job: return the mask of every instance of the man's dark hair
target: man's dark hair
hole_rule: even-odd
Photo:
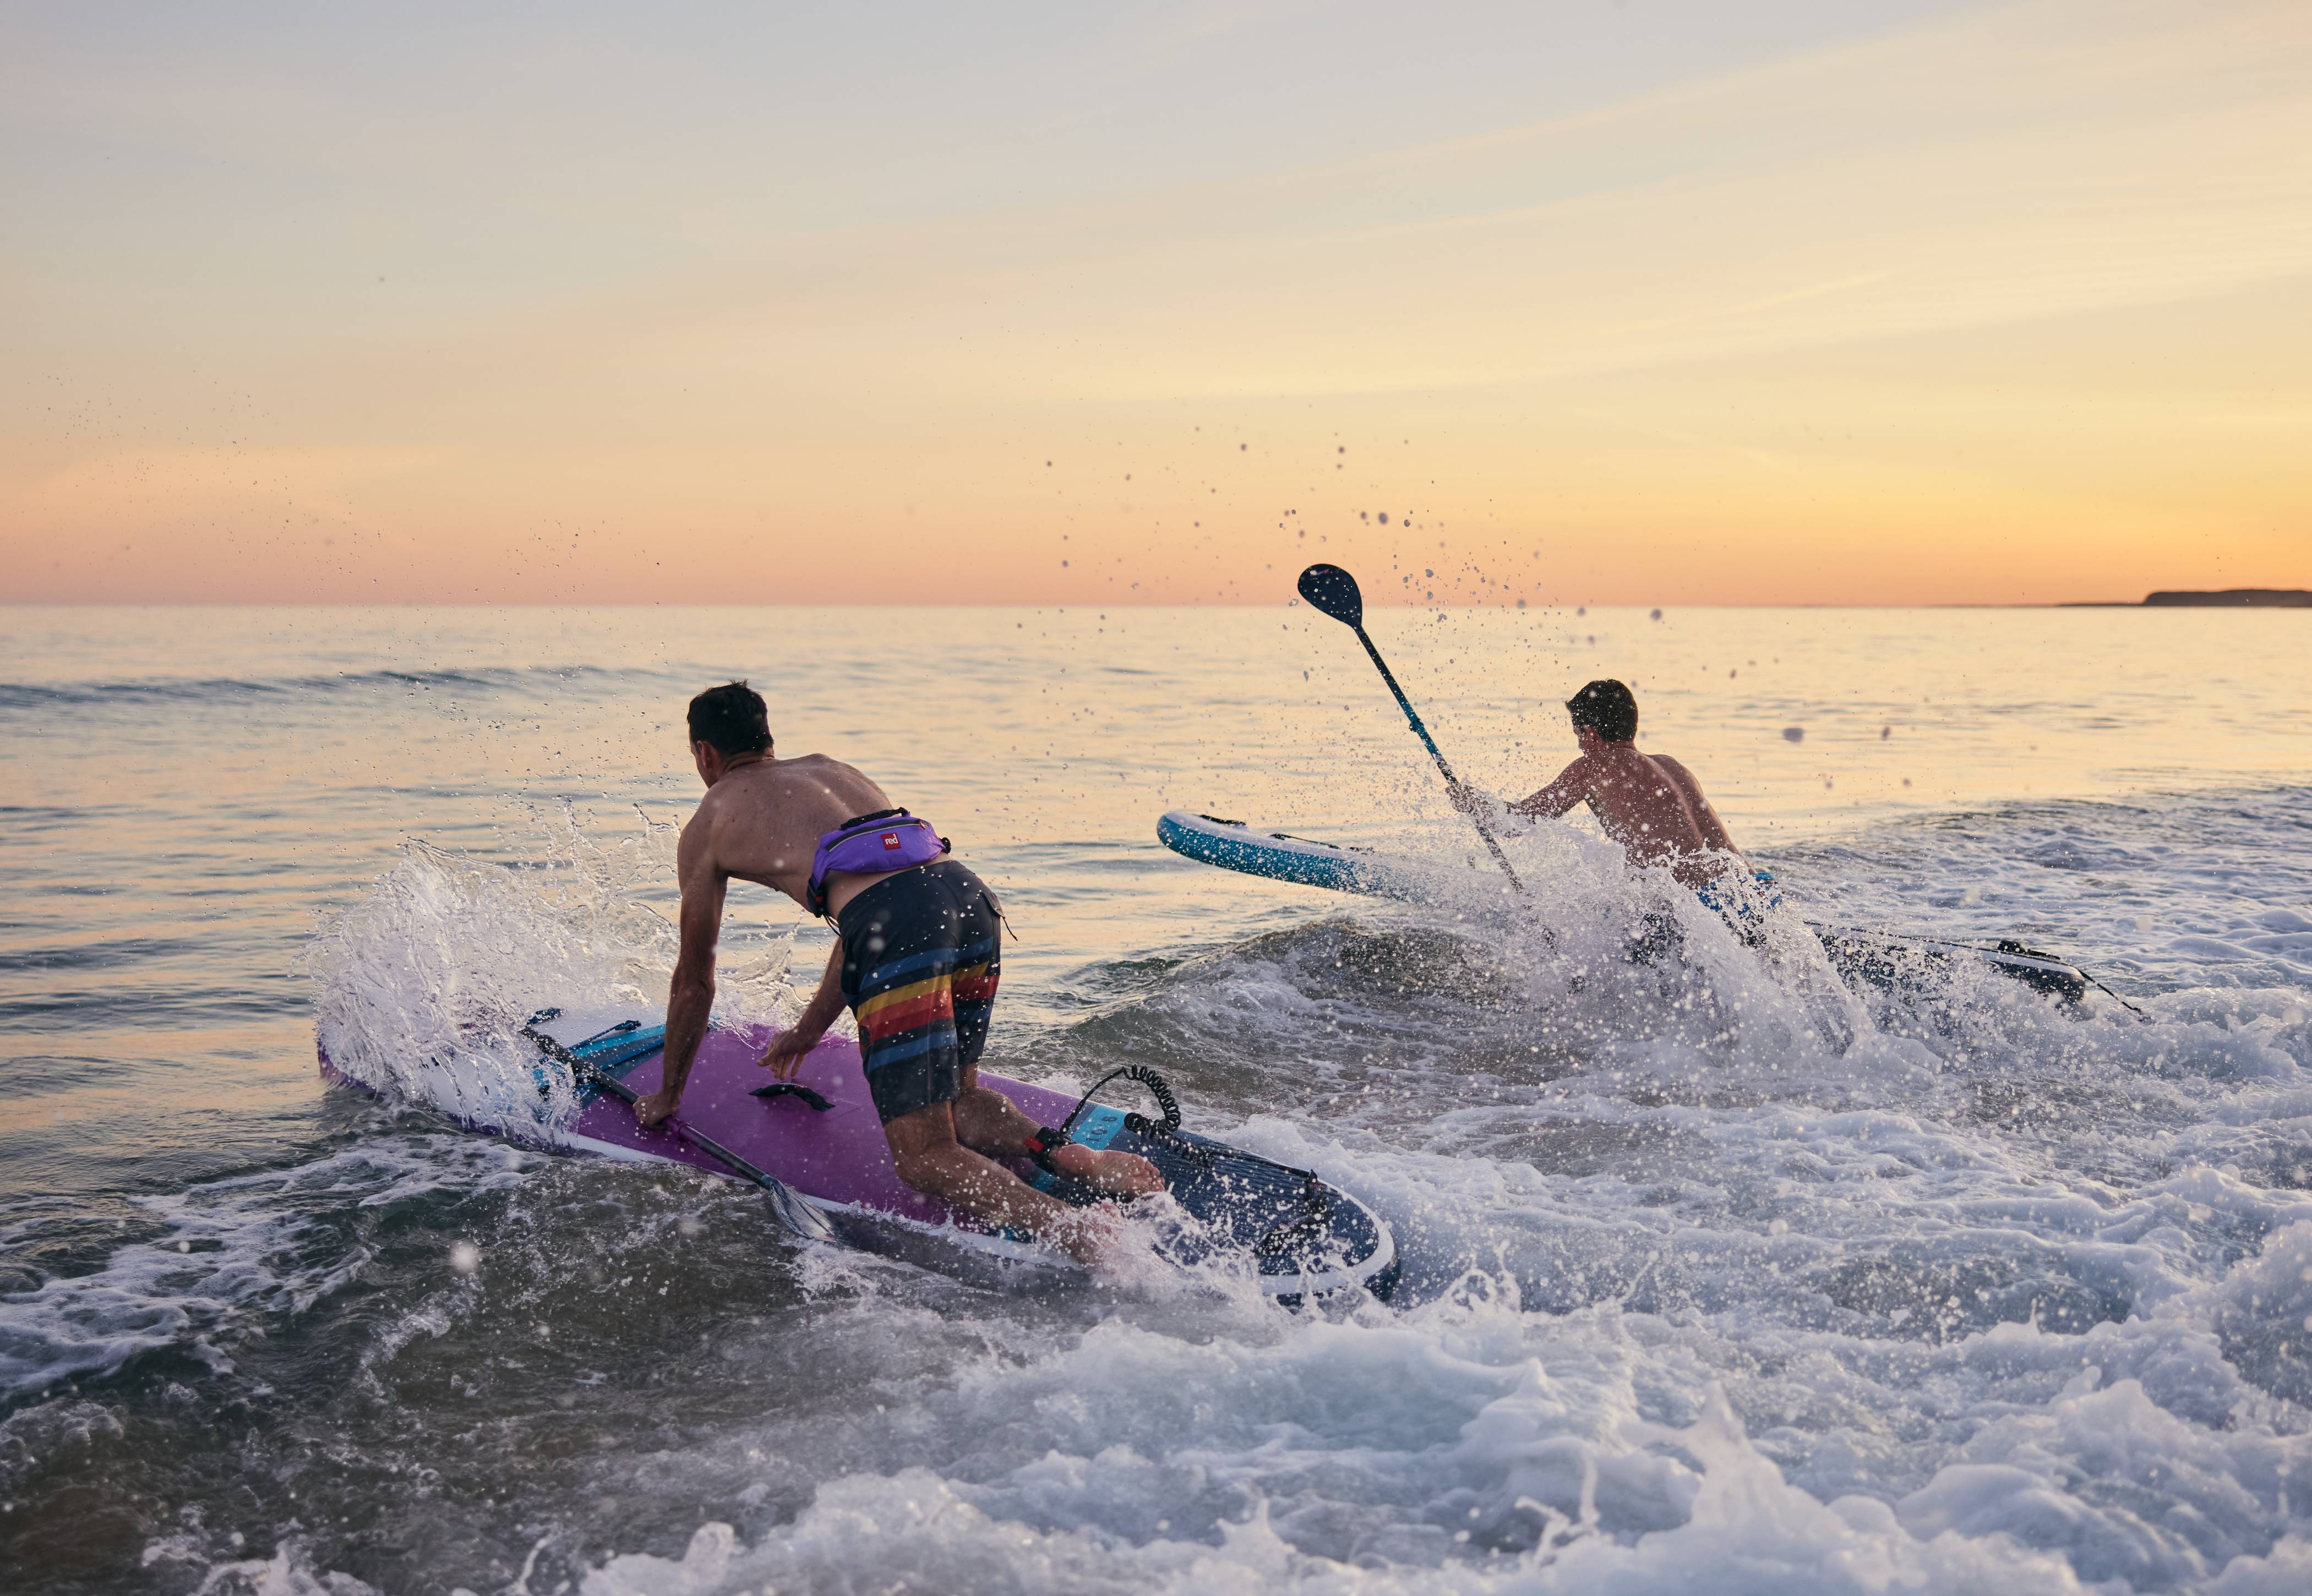
[[[1635,740],[1639,715],[1633,694],[1626,685],[1615,678],[1591,681],[1577,692],[1565,704],[1575,728],[1591,728],[1607,743],[1627,743]]]
[[[689,703],[687,717],[691,743],[706,742],[726,756],[765,752],[772,744],[765,701],[741,679],[700,692]]]

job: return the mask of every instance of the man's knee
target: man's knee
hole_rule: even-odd
[[[1011,1100],[1002,1093],[978,1086],[975,1083],[964,1086],[959,1093],[955,1104],[958,1113],[1002,1114],[1012,1109]]]
[[[1034,1121],[1026,1118],[1008,1096],[993,1089],[971,1088],[960,1094],[956,1103],[954,1122],[959,1143],[987,1156],[1002,1156],[1018,1153],[1024,1140],[1034,1131]]]
[[[941,1160],[923,1150],[895,1151],[895,1169],[902,1182],[911,1190],[927,1195],[939,1195]]]
[[[953,1103],[941,1101],[886,1121],[884,1129],[897,1173],[906,1185],[919,1191],[931,1191],[938,1182],[944,1154],[959,1146],[953,1117]]]

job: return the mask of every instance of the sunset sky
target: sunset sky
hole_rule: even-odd
[[[2312,585],[2312,6],[2302,0],[1625,0],[1421,5],[1259,3],[1172,5],[9,6],[0,29],[0,600],[1280,603],[1309,558],[1352,564],[1373,593],[1503,603],[1936,603],[2126,598],[2162,586]]]

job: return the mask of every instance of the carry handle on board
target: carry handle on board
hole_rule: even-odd
[[[670,1118],[663,1125],[766,1193],[774,1217],[799,1239],[833,1243],[838,1240],[830,1223],[818,1208],[801,1199],[778,1180],[685,1123]],[[530,1025],[523,1026],[521,1033],[533,1042],[542,1052],[570,1068],[575,1080],[605,1090],[630,1105],[641,1095],[626,1084]]]
[[[1298,593],[1315,608],[1352,628],[1446,781],[1455,788],[1460,785],[1429,731],[1363,627],[1362,593],[1353,575],[1343,568],[1325,563],[1307,567],[1297,581]],[[1481,813],[1472,810],[1472,818],[1493,859],[1501,868],[1513,889],[1522,893],[1523,886]]]

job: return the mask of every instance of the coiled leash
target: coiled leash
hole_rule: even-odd
[[[1190,1140],[1179,1134],[1182,1117],[1177,1096],[1163,1077],[1149,1067],[1131,1065],[1111,1071],[1081,1096],[1059,1128],[1040,1127],[1029,1144],[1029,1156],[1050,1173],[1060,1174],[1051,1159],[1052,1151],[1073,1141],[1072,1128],[1095,1096],[1112,1081],[1127,1078],[1145,1087],[1164,1115],[1160,1122],[1136,1112],[1125,1112],[1124,1127],[1147,1140],[1160,1144],[1209,1170],[1220,1161],[1226,1160],[1273,1169],[1300,1181],[1303,1214],[1272,1228],[1253,1243],[1256,1255],[1266,1257],[1290,1252],[1327,1228],[1331,1214],[1326,1189],[1315,1172],[1230,1147],[1217,1147]]]
[[[1095,1095],[1110,1082],[1128,1077],[1146,1086],[1165,1116],[1160,1125],[1134,1112],[1125,1114],[1125,1128],[1151,1139],[1160,1139],[1187,1156],[1210,1163],[1210,1153],[1176,1136],[1182,1117],[1178,1101],[1168,1084],[1152,1069],[1139,1066],[1127,1066],[1111,1072],[1082,1095],[1059,1127],[1039,1126],[1026,1145],[1028,1156],[1047,1173],[1065,1178],[1052,1158],[1058,1148],[1073,1144],[1072,1129]]]
[[[1120,1078],[1130,1079],[1146,1086],[1165,1117],[1160,1128],[1136,1112],[1125,1115],[1125,1127],[1138,1134],[1148,1135],[1160,1129],[1165,1133],[1177,1132],[1183,1120],[1178,1100],[1169,1085],[1153,1068],[1132,1064],[1111,1071],[1081,1096],[1058,1130],[1064,1137],[1096,1095],[1109,1083]]]

